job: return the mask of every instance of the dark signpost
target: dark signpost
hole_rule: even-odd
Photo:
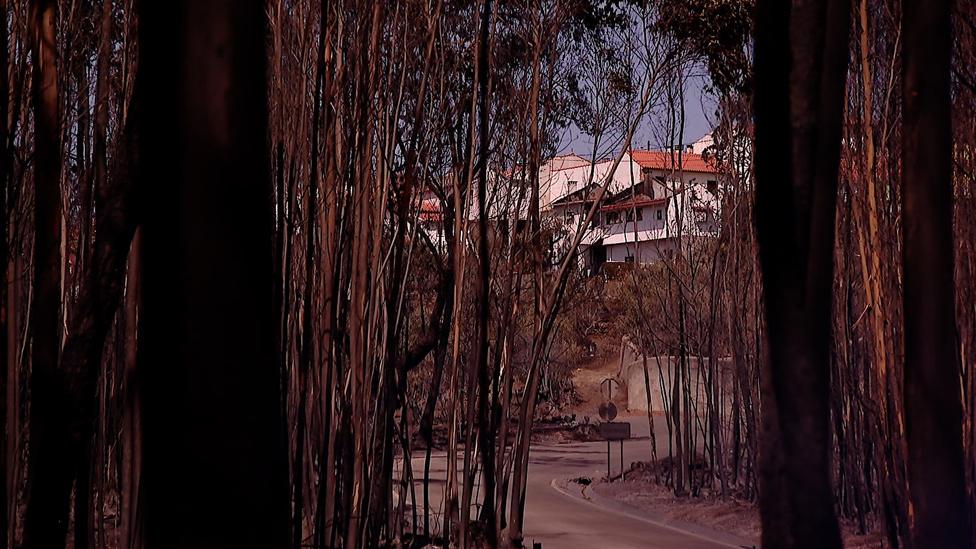
[[[615,404],[611,402],[602,402],[599,408],[599,414],[601,418],[605,421],[611,421],[615,418],[617,414],[617,410]]]
[[[606,422],[599,425],[599,432],[602,437],[608,441],[629,439],[631,436],[631,424],[628,422]]]
[[[614,378],[606,378],[601,384],[606,383],[608,388],[608,400],[599,406],[599,413],[600,417],[603,421],[598,427],[600,436],[607,440],[607,465],[608,469],[607,478],[609,483],[611,476],[611,442],[615,440],[620,440],[620,465],[621,475],[623,475],[623,440],[631,438],[631,424],[628,422],[617,422],[613,421],[617,415],[617,409],[615,405],[612,401],[612,383],[618,383]]]

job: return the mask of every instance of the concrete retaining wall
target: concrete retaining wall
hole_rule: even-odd
[[[670,402],[674,376],[677,372],[678,357],[672,356],[647,357],[647,381],[649,381],[651,395],[650,402],[652,412],[665,412],[664,399]],[[626,360],[617,377],[622,385],[621,390],[627,394],[626,408],[630,411],[646,411],[648,403],[643,359],[635,356],[633,360]],[[687,373],[692,389],[692,399],[695,404],[701,406],[707,405],[703,375],[708,375],[709,359],[703,359],[700,363],[697,358],[689,357],[687,361]],[[732,386],[731,361],[727,359],[719,359],[717,373],[727,396]],[[665,391],[662,396],[662,386]]]

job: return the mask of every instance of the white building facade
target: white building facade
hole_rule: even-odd
[[[666,151],[633,150],[626,153],[617,169],[611,174],[612,161],[584,164],[577,161],[570,167],[549,171],[550,190],[564,193],[547,204],[551,222],[558,228],[554,232],[554,255],[558,256],[565,252],[577,231],[584,231],[580,252],[580,267],[594,275],[606,266],[634,263],[647,264],[656,262],[674,253],[680,242],[686,244],[698,240],[717,237],[719,229],[720,190],[723,178],[706,154],[692,152],[690,147],[684,150]],[[599,187],[610,177],[611,181],[598,212],[590,224],[584,227],[582,221],[595,200]]]

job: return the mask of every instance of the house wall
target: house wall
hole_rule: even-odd
[[[591,166],[587,158],[576,155],[566,155],[554,158],[544,164],[540,170],[540,201],[543,209],[549,209],[552,202],[572,191],[580,188],[591,181]],[[608,190],[614,192],[641,181],[645,176],[641,167],[629,153],[624,153],[623,158],[612,175],[612,181]],[[704,185],[706,180],[717,178],[715,173],[701,173],[687,170],[679,174],[672,171],[655,169],[648,172],[648,176],[652,179],[658,177],[676,181],[682,186]],[[609,159],[593,164],[592,182],[598,184],[604,181],[613,166],[613,160]],[[653,183],[656,198],[664,195],[664,187],[657,182]],[[707,134],[701,141],[700,149],[710,142]]]
[[[676,248],[676,241],[673,239],[657,239],[659,240],[638,242],[636,248],[634,243],[605,245],[607,255],[606,262],[625,262],[628,256],[632,256],[642,264],[654,263],[662,259],[669,251],[673,252]],[[635,252],[639,251],[639,255]]]
[[[582,187],[591,182],[590,165],[586,164],[560,169],[543,169],[540,174],[540,199],[543,209],[548,209],[551,203],[561,197]],[[635,162],[630,162],[629,155],[626,155],[612,175],[612,181],[609,187],[608,192],[615,192],[640,180],[640,166]],[[613,165],[613,161],[606,161],[595,164],[593,168],[592,183],[601,184],[610,173],[610,169]]]
[[[552,213],[554,217],[568,227],[575,227],[588,212],[588,208],[581,203],[572,203],[574,204],[553,206]]]
[[[641,220],[626,221],[627,212],[626,210],[615,212],[621,221],[617,223],[608,223],[610,211],[601,213],[605,235],[612,235],[628,232],[654,230],[664,229],[667,218],[667,210],[666,205],[641,207]],[[661,220],[657,219],[657,211],[661,211]]]
[[[670,236],[678,233],[677,205],[682,202],[684,214],[681,234],[687,236],[714,236],[718,230],[716,215],[720,205],[718,197],[708,191],[708,180],[719,180],[720,176],[714,173],[689,171],[678,173],[665,170],[650,170],[646,172],[626,153],[612,177],[608,192],[617,192],[637,182],[644,181],[650,184],[655,199],[670,198],[665,204],[643,207],[639,220],[633,219],[627,222],[627,210],[618,211],[619,221],[611,223],[607,212],[601,212],[587,237],[594,241],[616,235],[638,232],[639,244],[627,243],[604,244],[607,262],[624,262],[628,256],[639,258],[641,263],[652,263],[658,261],[667,253],[677,248]],[[592,181],[599,183],[609,175],[613,161],[597,163],[593,168],[583,159],[577,156],[568,156],[556,159],[544,166],[540,174],[540,197],[543,209],[567,231],[553,243],[554,253],[571,236],[585,212],[581,204],[553,206],[552,202]],[[584,263],[593,259],[588,253],[580,253]],[[675,189],[684,189],[681,193],[674,195]],[[702,208],[711,208],[711,214]],[[661,219],[656,218],[660,210]]]
[[[681,234],[686,237],[714,236],[720,228],[715,213],[719,199],[706,191],[706,178],[688,184],[685,192],[671,198],[664,204],[641,208],[641,215],[639,220],[626,221],[627,210],[616,212],[621,221],[616,223],[609,223],[610,212],[602,212],[602,224],[599,229],[605,237],[616,235],[638,233],[639,242],[637,246],[632,242],[625,243],[605,244],[607,252],[606,262],[624,262],[628,256],[632,256],[642,264],[653,263],[660,260],[666,253],[673,252],[677,247],[675,237],[679,231],[677,205],[679,200],[684,202],[684,210]],[[692,206],[693,202],[698,205],[704,205],[713,208],[711,212],[695,210]],[[695,201],[691,200],[692,192],[699,198]],[[661,220],[657,215],[660,210]]]

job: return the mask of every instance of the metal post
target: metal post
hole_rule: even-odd
[[[607,442],[607,455],[608,471],[607,476],[608,482],[611,482],[611,459],[610,455],[611,449],[611,442],[609,439]]]
[[[623,450],[624,442],[622,438],[620,441],[620,464],[621,478],[623,481],[624,475],[624,471]]]

